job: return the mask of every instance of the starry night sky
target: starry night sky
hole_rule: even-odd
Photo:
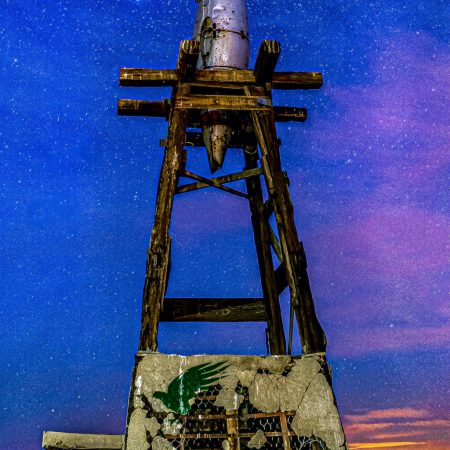
[[[146,250],[150,233],[162,153],[158,139],[165,137],[167,124],[161,119],[117,117],[116,98],[161,99],[170,95],[167,89],[118,88],[119,67],[174,68],[180,40],[191,38],[196,5],[193,0],[4,0],[0,27],[1,57],[0,186],[0,328],[1,338],[0,381],[2,388],[0,415],[0,440],[2,450],[39,449],[43,430],[123,434],[130,377],[138,342]],[[319,317],[328,336],[335,391],[351,448],[375,448],[354,443],[381,443],[376,448],[386,448],[392,443],[403,449],[450,449],[449,385],[450,355],[448,236],[449,112],[448,108],[450,51],[447,45],[450,7],[446,0],[310,0],[298,1],[252,0],[248,3],[252,66],[262,38],[278,39],[283,46],[278,70],[323,71],[325,84],[320,91],[275,92],[275,104],[308,107],[309,117],[305,124],[279,124],[283,165],[289,174],[297,225],[308,256],[310,278]],[[261,293],[247,201],[221,192],[204,190],[176,197],[173,219],[173,267],[167,296],[257,296]],[[265,354],[263,325],[162,324],[160,332],[160,352]],[[208,176],[204,151],[190,150],[189,170]],[[222,174],[242,170],[244,160],[238,150],[229,150]]]

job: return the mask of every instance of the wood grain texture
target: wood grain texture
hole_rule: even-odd
[[[201,322],[205,321],[214,322],[258,322],[266,320],[264,307],[262,299],[258,298],[168,298],[164,300],[161,318],[161,322],[177,322],[181,321],[192,322]]]
[[[280,144],[277,136],[273,112],[258,113],[251,111],[251,116],[253,127],[256,134],[262,155],[261,162],[269,195],[272,200],[280,241],[285,270],[290,292],[291,310],[296,316],[301,339],[303,353],[326,352],[326,336],[317,318],[307,273],[306,257],[303,250],[303,246],[299,240],[294,220],[294,214],[292,202],[288,188],[288,180],[282,170],[279,149]],[[289,327],[288,352],[292,351],[292,337],[293,327],[291,322]]]
[[[200,50],[200,45],[199,41],[191,40],[183,40],[180,44],[179,52],[176,71],[178,76],[178,80],[181,81],[192,80],[195,76],[196,67],[199,54]]]
[[[118,99],[118,115],[130,116],[163,117],[167,119],[170,113],[171,105],[167,98],[163,101],[154,101],[130,99]],[[290,122],[288,121],[304,122],[307,117],[307,110],[303,108],[284,106],[273,106],[276,122]],[[239,109],[240,105],[253,105],[251,109],[262,110],[267,110],[266,105],[261,105],[260,102],[269,99],[266,97],[253,97],[251,103],[249,100],[239,101],[237,105],[230,108],[224,107],[218,109]],[[217,98],[222,96],[210,96],[209,101],[206,96],[201,95],[204,100],[197,106],[194,105],[195,109],[202,109],[207,106],[213,104],[217,104]],[[232,96],[232,100],[224,99],[225,102],[234,101],[238,98],[246,98],[238,96]],[[190,101],[199,103],[198,98],[193,97]],[[185,103],[180,109],[189,108]],[[185,102],[190,100],[182,99]],[[196,142],[201,142],[197,138]],[[203,139],[200,140],[203,144]]]
[[[210,179],[204,177],[185,170],[180,171],[180,176],[181,176],[193,179],[210,187],[214,187],[215,188],[240,197],[247,198],[247,194],[228,187],[221,184],[216,178]]]
[[[175,99],[174,108],[177,109],[214,109],[223,110],[246,111],[250,110],[255,111],[264,111],[269,109],[271,105],[271,101],[269,97],[258,97],[256,96],[246,97],[238,95],[210,95],[192,94],[194,95],[179,96]]]
[[[271,354],[280,355],[286,353],[286,348],[284,330],[278,294],[270,245],[270,240],[269,223],[264,211],[264,205],[261,182],[260,178],[246,178],[246,184],[251,214],[251,218],[259,268],[268,328],[268,339],[269,349]],[[256,151],[256,147],[248,148],[244,154],[246,165],[246,170],[253,170],[258,167],[258,156]]]
[[[261,175],[263,171],[259,168],[254,168],[256,169],[245,170],[241,172],[218,177],[211,179],[211,182],[216,185],[217,184],[223,185],[223,184],[245,179],[248,178]],[[175,193],[180,193],[189,192],[195,190],[206,188],[212,186],[208,183],[198,181],[200,182],[182,185],[178,186]]]
[[[277,63],[280,55],[281,49],[280,43],[278,41],[270,40],[264,40],[261,45],[259,49],[253,72],[255,78],[255,82],[261,84],[266,83],[270,83]]]
[[[176,70],[160,70],[140,68],[120,68],[119,82],[121,86],[138,87],[153,87],[176,86],[179,80],[179,77]],[[319,72],[274,72],[270,81],[273,89],[290,90],[297,89],[304,90],[321,88],[323,84],[323,75]],[[256,81],[253,71],[249,70],[196,70],[193,79],[197,83],[213,84],[221,85],[225,84],[236,85],[254,85]]]
[[[162,301],[166,291],[169,267],[171,238],[169,236],[169,231],[173,201],[178,180],[178,175],[183,163],[183,144],[185,140],[185,133],[188,117],[187,111],[173,110],[170,116],[168,141],[161,171],[158,188],[157,201],[153,227],[147,256],[146,273],[143,297],[141,330],[139,350],[146,350],[157,351],[157,335]]]

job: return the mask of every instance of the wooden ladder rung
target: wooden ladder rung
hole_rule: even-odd
[[[163,303],[163,309],[160,320],[162,322],[261,322],[266,321],[265,309],[262,298],[166,298]]]

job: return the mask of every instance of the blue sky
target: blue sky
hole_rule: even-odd
[[[169,90],[118,88],[119,67],[174,68],[180,40],[191,37],[196,5],[194,1],[63,1],[5,0],[0,28],[1,58],[0,185],[0,278],[2,346],[0,380],[4,387],[0,421],[2,449],[38,449],[43,430],[119,433],[124,432],[127,395],[139,333],[144,267],[162,155],[158,140],[166,135],[166,122],[156,119],[117,117],[116,98],[159,99],[171,95]],[[307,252],[311,282],[319,317],[329,338],[329,356],[334,368],[334,386],[350,443],[407,443],[412,448],[449,449],[448,384],[450,334],[448,296],[448,177],[449,7],[447,1],[355,0],[284,2],[257,0],[248,3],[252,63],[263,38],[279,39],[283,48],[278,70],[323,71],[325,84],[319,92],[275,92],[277,104],[308,107],[309,117],[305,124],[280,124],[283,166],[289,173],[298,229]],[[248,208],[243,199],[204,190],[177,197],[171,233],[174,239],[170,296],[256,296],[260,290]],[[160,351],[182,353],[213,352],[265,353],[262,327],[174,324],[161,326]],[[207,176],[206,156],[198,150],[190,151],[190,169]],[[243,160],[238,151],[229,150],[223,174],[242,169]]]

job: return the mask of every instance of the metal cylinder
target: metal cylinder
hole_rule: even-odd
[[[198,7],[194,29],[194,39],[200,40],[201,56],[198,63],[198,69],[216,69],[220,68],[241,69],[247,69],[249,61],[249,43],[247,13],[245,0],[199,0]]]
[[[214,70],[247,69],[249,61],[249,43],[247,13],[245,0],[197,0],[198,6],[194,28],[194,39],[200,41],[200,55],[197,65],[197,69]],[[223,165],[225,156],[232,134],[232,114],[214,110],[202,111],[202,130],[211,171],[214,172]]]

